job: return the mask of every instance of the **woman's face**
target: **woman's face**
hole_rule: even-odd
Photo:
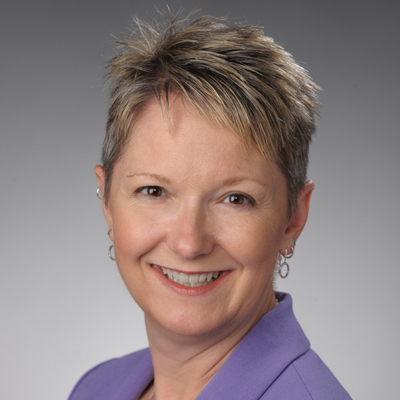
[[[274,306],[273,274],[278,251],[284,254],[300,233],[298,218],[289,223],[287,216],[286,185],[284,177],[275,166],[268,163],[255,148],[247,154],[238,138],[230,130],[213,128],[184,100],[176,98],[171,107],[172,128],[169,132],[168,123],[163,119],[158,101],[151,102],[132,129],[130,142],[125,153],[115,165],[108,206],[103,208],[108,223],[112,230],[116,260],[123,279],[132,296],[144,311],[148,320],[168,331],[188,335],[223,335],[255,324],[262,315]],[[100,188],[103,189],[103,172],[99,165],[96,169]]]

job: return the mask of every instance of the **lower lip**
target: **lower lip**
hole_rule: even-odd
[[[230,271],[225,271],[214,281],[209,284],[204,286],[194,287],[187,287],[170,280],[165,276],[160,267],[151,264],[152,269],[156,274],[156,275],[165,286],[182,295],[191,296],[197,296],[202,295],[208,293],[216,288],[225,281],[225,280],[230,273]]]

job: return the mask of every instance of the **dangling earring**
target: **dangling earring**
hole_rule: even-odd
[[[113,243],[109,248],[108,253],[109,258],[113,261],[115,261],[116,260],[114,256],[113,258],[112,251],[112,250],[114,247]]]
[[[102,195],[100,189],[101,188],[97,188],[96,194],[99,200],[100,199],[101,200],[102,199]]]
[[[294,253],[295,245],[296,243],[294,242],[291,246],[292,251],[289,255],[287,252],[287,249],[285,249],[285,254],[283,257],[280,253],[279,256],[279,274],[282,279],[286,279],[288,276],[290,272],[290,268],[288,262],[287,264],[287,260],[293,257]],[[286,273],[283,273],[284,268],[286,268]],[[283,261],[282,263],[282,256],[284,260]]]

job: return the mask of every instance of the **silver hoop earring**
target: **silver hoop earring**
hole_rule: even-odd
[[[114,249],[114,245],[112,245],[109,247],[108,254],[109,258],[113,261],[115,261],[116,260],[114,256],[113,258],[112,251],[113,247]]]
[[[293,257],[296,243],[295,242],[291,245],[291,250],[293,251],[289,254],[287,254],[287,248],[285,251],[285,259],[289,259]]]
[[[96,194],[99,200],[100,199],[101,200],[102,199],[102,195],[100,189],[101,188],[97,188]]]
[[[279,274],[282,279],[286,279],[288,276],[290,272],[290,268],[289,265],[286,260],[288,259],[284,256],[280,255],[279,258]],[[284,274],[283,271],[286,267],[286,271]],[[283,257],[284,261],[282,263],[282,259]]]
[[[291,245],[291,249],[292,251],[289,255],[286,248],[285,250],[285,254],[283,257],[280,253],[279,258],[279,274],[282,279],[286,279],[288,276],[290,272],[290,267],[288,263],[287,264],[287,260],[293,257],[296,243],[295,242]],[[284,269],[286,269],[286,273],[283,273]],[[282,256],[284,260],[282,261]]]

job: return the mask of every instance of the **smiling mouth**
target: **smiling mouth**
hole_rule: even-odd
[[[177,283],[183,286],[190,287],[195,287],[206,286],[210,284],[216,280],[221,276],[222,272],[216,271],[216,272],[188,274],[169,269],[164,267],[160,267],[165,277],[172,281]]]

